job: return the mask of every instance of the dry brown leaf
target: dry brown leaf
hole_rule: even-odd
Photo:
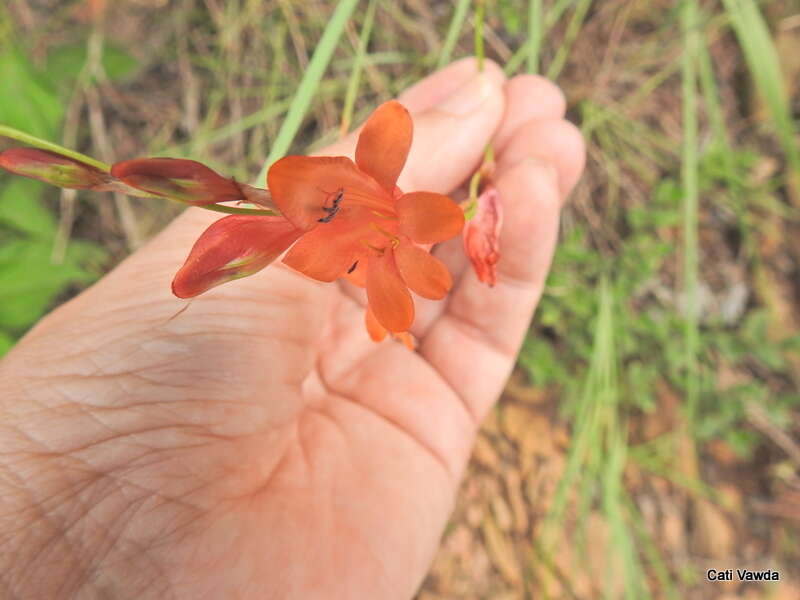
[[[703,556],[718,559],[730,557],[733,553],[736,542],[736,536],[735,531],[729,520],[721,509],[706,499],[701,498],[694,501],[693,505],[694,527],[692,531],[692,539],[695,552]]]
[[[505,480],[507,493],[513,516],[514,528],[515,532],[522,534],[527,532],[529,522],[528,513],[528,509],[523,498],[522,481],[518,470],[510,470],[505,473]]]
[[[512,543],[501,531],[492,519],[488,518],[483,521],[482,530],[488,553],[494,565],[508,583],[514,586],[520,586],[522,581],[521,570]]]
[[[508,504],[502,495],[496,495],[491,498],[491,507],[498,527],[505,533],[510,533],[512,528],[513,522],[512,514]]]
[[[479,434],[476,440],[473,455],[474,458],[477,463],[493,471],[497,469],[500,463],[499,455],[486,435]]]

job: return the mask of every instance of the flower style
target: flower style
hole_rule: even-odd
[[[313,279],[328,283],[344,277],[366,289],[368,302],[366,317],[368,333],[377,342],[389,332],[397,335],[408,331],[414,319],[414,305],[409,289],[428,299],[443,299],[453,282],[444,264],[429,253],[429,246],[460,234],[464,221],[462,210],[447,196],[431,192],[402,193],[395,183],[407,159],[412,139],[412,121],[405,107],[393,100],[380,106],[367,121],[359,137],[354,161],[346,157],[321,157],[287,156],[271,166],[267,178],[272,200],[282,217],[244,216],[228,217],[212,225],[199,239],[175,279],[172,290],[180,297],[194,296],[217,284],[256,272],[274,260],[282,251],[289,249],[282,262]]]

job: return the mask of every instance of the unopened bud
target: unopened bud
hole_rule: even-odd
[[[0,167],[19,175],[40,180],[49,184],[64,188],[81,189],[93,189],[101,188],[110,183],[111,179],[109,174],[93,166],[75,159],[49,151],[32,148],[11,148],[0,153]]]
[[[158,196],[166,197],[197,205],[213,204],[223,202],[246,200],[245,195],[237,182],[222,176],[203,164],[193,160],[170,158],[145,158],[125,161],[114,164],[111,169],[111,174],[118,179],[130,186]]]

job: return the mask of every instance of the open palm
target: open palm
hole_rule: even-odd
[[[194,208],[91,289],[45,318],[0,365],[0,409],[5,429],[0,430],[0,522],[4,548],[15,548],[0,565],[6,590],[21,597],[206,598],[410,598],[419,585],[435,552],[480,420],[499,395],[543,286],[557,234],[558,212],[584,165],[581,138],[563,119],[564,103],[557,89],[540,78],[525,76],[506,82],[493,65],[476,77],[474,61],[462,61],[414,86],[400,98],[415,118],[415,140],[399,187],[451,193],[474,171],[489,140],[498,152],[497,186],[506,211],[498,285],[493,290],[478,282],[454,240],[435,250],[453,271],[455,287],[445,302],[417,301],[416,353],[391,340],[376,345],[367,338],[359,289],[315,282],[281,266],[215,289],[186,305],[169,294],[169,281],[199,232],[214,218]],[[325,150],[325,154],[353,154],[353,137]]]

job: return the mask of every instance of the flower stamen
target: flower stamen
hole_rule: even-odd
[[[331,207],[322,206],[322,209],[328,214],[324,217],[318,219],[318,222],[323,223],[327,223],[331,221],[338,212],[340,207],[339,205],[343,198],[344,193],[344,189],[340,188],[337,193],[334,199]]]

